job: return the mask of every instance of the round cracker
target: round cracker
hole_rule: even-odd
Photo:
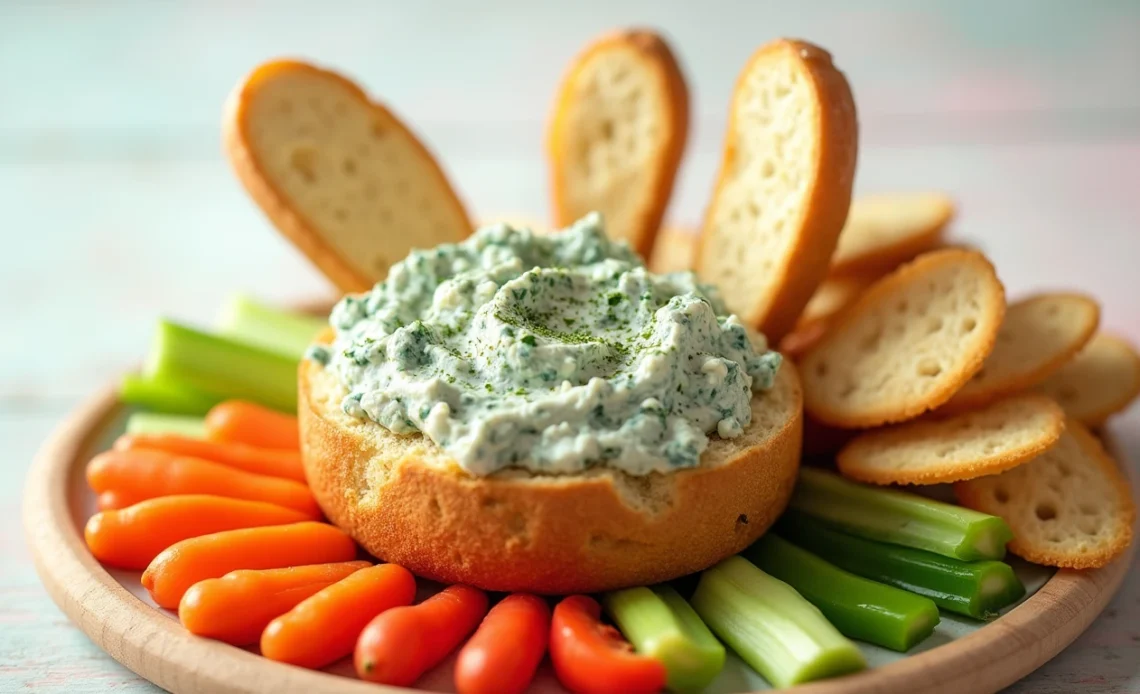
[[[855,301],[880,276],[858,275],[828,277],[815,292],[802,313],[794,330],[782,339],[779,346],[780,352],[796,360],[809,350],[823,335],[834,318],[852,305]]]
[[[837,455],[837,465],[843,475],[855,480],[877,484],[931,484],[955,482],[1003,472],[1032,459],[1056,443],[1064,428],[1064,414],[1060,406],[1045,396],[1030,394],[1017,396],[995,402],[984,408],[944,418],[925,419],[863,433],[846,445]]]
[[[993,350],[982,367],[945,405],[948,410],[959,411],[980,407],[1010,394],[1025,390],[1041,382],[1073,358],[1093,336],[1099,323],[1100,313],[1099,305],[1092,297],[1076,293],[1052,293],[1033,296],[1009,305]]]
[[[907,421],[943,404],[981,367],[992,348],[1004,314],[1004,290],[989,261],[980,253],[950,248],[925,254],[873,284],[801,360],[807,412],[823,422],[837,427],[862,428]]]
[[[1056,400],[1069,416],[1091,427],[1101,427],[1108,417],[1125,409],[1140,393],[1140,357],[1133,346],[1122,338],[1108,334],[1100,333],[1093,337],[1079,354],[1041,383],[1038,390]]]
[[[954,202],[945,193],[921,192],[882,194],[858,197],[853,201],[832,260],[832,272],[837,274],[886,272],[921,253],[937,247],[945,228],[955,214]]]
[[[961,482],[954,485],[955,494],[962,506],[1000,516],[1010,525],[1015,537],[1007,547],[1016,555],[1038,564],[1078,569],[1102,567],[1123,552],[1131,541],[1135,509],[1127,480],[1096,438],[1078,421],[1070,418],[1057,444],[1030,462],[998,475]]]

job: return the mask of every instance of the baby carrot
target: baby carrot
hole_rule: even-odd
[[[573,595],[562,600],[556,607],[553,613],[550,641],[550,655],[558,679],[563,686],[577,694],[612,694],[655,693],[664,688],[667,674],[664,665],[659,661],[633,652],[633,648],[616,629],[600,621],[601,607],[597,601],[587,596]]]
[[[88,484],[100,497],[100,509],[118,508],[151,498],[184,494],[208,494],[271,503],[298,510],[315,519],[320,517],[320,510],[308,487],[300,482],[241,471],[215,462],[153,450],[114,450],[99,454],[90,461],[86,470]],[[109,491],[116,492],[104,499],[101,494]]]
[[[473,631],[487,610],[488,600],[486,594],[476,588],[454,584],[417,605],[392,608],[374,618],[362,632],[355,648],[354,661],[356,672],[363,679],[388,685],[409,686],[428,670],[438,664]]]
[[[184,627],[193,634],[241,646],[256,643],[267,624],[321,590],[369,566],[365,560],[274,569],[233,571],[220,578],[207,579],[190,586],[178,605],[179,618]],[[308,637],[323,641],[323,632],[311,632]]]
[[[534,595],[518,593],[507,596],[490,610],[475,633],[459,653],[454,675],[455,685],[459,694],[521,694],[529,685],[541,660],[545,654],[550,632],[551,612],[545,600]]]
[[[227,530],[302,522],[311,518],[306,513],[269,503],[206,495],[181,495],[149,499],[123,509],[102,511],[91,517],[85,527],[85,539],[94,556],[103,563],[127,569],[143,569],[163,550],[181,540]]]
[[[173,434],[125,434],[117,439],[113,447],[115,451],[152,450],[207,460],[252,473],[290,479],[302,482],[306,481],[299,451],[260,448],[240,443],[225,443],[192,438]]]
[[[362,631],[373,618],[391,608],[408,605],[414,600],[416,587],[414,576],[400,565],[380,564],[357,572],[309,597],[288,612],[274,619],[265,629],[260,641],[262,655],[272,660],[315,669],[328,665],[352,653],[355,644]]]
[[[304,522],[295,524],[225,531],[180,541],[162,552],[152,561],[142,575],[142,584],[159,606],[174,609],[191,586],[202,580],[219,577],[238,569],[266,569],[349,561],[356,557],[356,547],[351,538],[334,526],[325,523]]]
[[[205,415],[206,437],[213,441],[244,444],[262,448],[300,450],[299,427],[297,417],[247,401],[229,400],[215,406]]]

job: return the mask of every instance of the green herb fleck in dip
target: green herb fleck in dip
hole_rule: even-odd
[[[753,392],[770,388],[782,357],[726,310],[713,287],[696,283],[693,273],[651,274],[627,245],[606,238],[599,214],[590,214],[560,234],[542,235],[500,224],[481,229],[462,243],[414,251],[366,295],[342,299],[329,318],[337,334],[330,348],[310,352],[310,358],[324,359],[350,393],[342,402],[345,413],[374,421],[400,435],[421,431],[475,476],[513,467],[544,473],[574,473],[600,463],[636,475],[695,467],[712,434],[732,439],[750,424]]]

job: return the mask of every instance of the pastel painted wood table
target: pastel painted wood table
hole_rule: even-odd
[[[70,408],[142,356],[156,315],[208,323],[225,295],[240,289],[271,300],[290,301],[328,294],[328,285],[273,232],[240,190],[219,154],[218,118],[227,89],[253,64],[276,55],[306,56],[350,72],[407,117],[440,155],[475,213],[544,217],[547,208],[541,145],[545,110],[563,65],[587,38],[609,27],[635,23],[661,27],[671,35],[694,90],[694,130],[669,217],[684,224],[697,221],[712,183],[732,80],[753,47],[778,35],[801,36],[828,47],[853,83],[862,123],[858,191],[929,188],[950,190],[962,205],[955,234],[986,247],[1012,297],[1043,288],[1080,288],[1102,299],[1105,327],[1140,341],[1140,281],[1140,5],[1134,2],[934,2],[918,5],[900,0],[812,3],[589,1],[562,8],[519,0],[464,3],[355,2],[276,6],[226,2],[154,3],[120,1],[101,4],[0,2],[0,317],[0,441],[5,445],[0,481],[0,691],[147,692],[156,690],[101,652],[56,609],[36,579],[17,523],[24,476],[38,445]],[[1083,636],[1011,692],[1140,692],[1140,571],[1133,570],[1113,603]],[[1132,461],[1140,460],[1140,411],[1132,410],[1111,426]]]

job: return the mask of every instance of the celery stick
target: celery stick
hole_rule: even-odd
[[[121,381],[119,393],[119,401],[164,413],[191,415],[203,415],[212,407],[223,399],[168,380],[147,377],[137,374],[127,374]]]
[[[848,572],[930,598],[941,608],[978,619],[987,619],[997,616],[999,610],[1019,600],[1025,593],[1025,589],[1010,566],[1002,562],[990,560],[967,562],[916,549],[877,542],[845,534],[810,516],[796,511],[787,511],[777,524],[777,533]]]
[[[205,421],[202,417],[182,415],[161,414],[146,412],[136,412],[129,416],[126,425],[126,433],[131,434],[176,434],[193,438],[205,439],[206,435]]]
[[[858,671],[867,667],[858,648],[825,619],[821,612],[787,584],[770,576],[743,558],[734,556],[703,572],[691,602],[696,611],[713,632],[773,685],[783,688],[797,684]]]
[[[326,319],[283,310],[266,305],[244,295],[232,295],[223,306],[218,318],[217,329],[223,336],[295,359],[300,360],[315,337],[328,324]]]
[[[145,370],[146,375],[159,379],[168,379],[226,399],[246,399],[287,412],[295,412],[297,404],[297,360],[218,336],[205,333],[164,319],[159,324]]]
[[[760,569],[787,583],[818,608],[837,629],[846,636],[902,652],[909,649],[932,634],[940,620],[937,606],[929,599],[849,573],[770,532],[741,553]]]
[[[666,668],[668,689],[679,692],[701,691],[715,679],[723,667],[726,655],[723,645],[719,643],[690,605],[671,586],[659,585],[651,588],[641,587],[611,592],[604,595],[602,602],[622,632],[638,652],[661,662]]]
[[[835,474],[812,468],[802,468],[790,506],[824,520],[846,533],[880,541],[912,547],[967,561],[982,559],[1001,559],[1012,534],[1007,524],[1001,518],[901,491],[870,486],[849,481]]]

